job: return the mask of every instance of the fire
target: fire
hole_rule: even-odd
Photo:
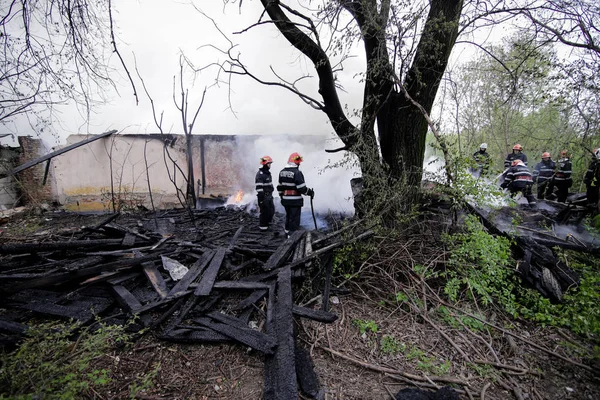
[[[241,202],[243,199],[244,191],[240,189],[237,193],[234,198],[234,202],[237,204]]]

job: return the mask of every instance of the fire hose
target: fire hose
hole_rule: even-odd
[[[315,196],[310,196],[311,211],[312,213],[313,221],[315,226],[315,230],[318,230],[317,224],[315,216],[313,202],[313,197]]]

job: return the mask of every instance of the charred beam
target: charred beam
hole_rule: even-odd
[[[320,322],[328,323],[332,323],[338,318],[336,314],[324,311],[311,309],[309,308],[294,305],[292,311],[294,315],[301,317],[306,318]]]
[[[195,296],[205,296],[209,295],[212,290],[215,281],[224,259],[227,249],[228,248],[221,247],[217,251],[210,264],[203,275],[201,280],[198,285],[194,293]]]

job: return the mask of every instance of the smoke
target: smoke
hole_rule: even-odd
[[[343,146],[339,139],[324,135],[280,135],[276,136],[240,136],[236,138],[237,148],[234,155],[241,170],[240,174],[242,181],[240,186],[244,192],[243,202],[250,201],[256,198],[254,181],[256,173],[261,166],[259,159],[267,154],[274,160],[271,169],[274,186],[278,185],[278,173],[286,166],[289,155],[294,152],[298,152],[304,159],[300,168],[304,175],[307,186],[315,191],[313,203],[315,212],[322,215],[330,213],[354,214],[354,209],[350,183],[350,179],[360,175],[355,158],[346,152],[326,153],[325,150]],[[304,206],[302,211],[304,215],[310,214],[310,197],[304,197]],[[276,193],[275,205],[277,211],[284,212]]]

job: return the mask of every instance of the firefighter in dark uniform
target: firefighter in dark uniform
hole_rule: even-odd
[[[523,161],[524,165],[527,166],[528,164],[527,160],[527,156],[521,151],[523,151],[523,147],[519,144],[515,144],[513,147],[512,153],[509,153],[506,158],[504,162],[504,168],[510,168],[514,160],[519,160]]]
[[[482,143],[479,150],[473,154],[473,158],[477,168],[472,170],[473,175],[478,177],[486,175],[488,174],[490,163],[490,158],[489,153],[486,152],[488,147],[487,143]]]
[[[556,164],[556,169],[553,177],[550,181],[546,193],[546,198],[557,196],[557,202],[566,202],[569,190],[573,183],[572,176],[572,164],[568,152],[563,150],[559,153],[561,157]],[[556,196],[554,193],[556,187]]]
[[[279,184],[277,187],[282,205],[285,209],[286,213],[285,230],[286,234],[300,229],[301,209],[304,203],[302,195],[314,197],[314,193],[313,189],[307,188],[303,174],[299,169],[299,165],[303,160],[302,156],[296,152],[289,155],[288,163],[284,169],[279,172]]]
[[[272,176],[270,170],[273,161],[270,156],[265,156],[260,159],[260,163],[262,166],[258,171],[255,178],[255,182],[260,213],[259,220],[259,228],[262,232],[267,230],[271,222],[275,212],[273,197],[274,187],[272,181]]]
[[[510,190],[511,197],[514,197],[516,193],[521,192],[531,206],[536,204],[536,199],[532,194],[533,178],[531,172],[521,159],[517,159],[512,161],[511,165],[507,172],[505,179],[501,186],[501,188]]]
[[[544,152],[542,155],[542,161],[538,163],[534,166],[533,177],[534,183],[537,183],[537,198],[543,201],[545,192],[547,188],[549,182],[553,176],[556,164],[551,158],[550,152]]]
[[[588,205],[596,207],[598,206],[599,197],[600,179],[600,149],[594,149],[592,157],[592,160],[584,177],[584,182],[586,186],[587,201]]]

